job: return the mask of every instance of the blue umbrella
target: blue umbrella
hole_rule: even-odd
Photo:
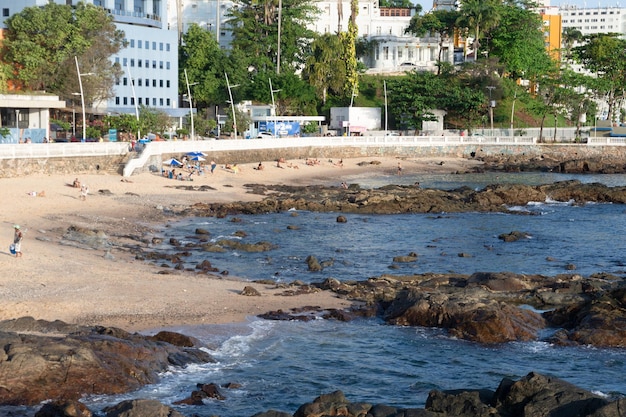
[[[206,154],[202,152],[198,151],[195,151],[187,153],[188,156],[197,157],[207,156],[206,155]]]
[[[197,155],[199,156],[192,156],[190,159],[190,160],[195,161],[206,161],[206,159],[201,156]]]
[[[164,165],[177,166],[182,166],[182,163],[176,159],[175,158],[171,158],[171,159],[164,161],[163,162]]]

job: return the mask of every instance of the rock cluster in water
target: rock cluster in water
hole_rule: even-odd
[[[551,184],[534,186],[515,184],[500,184],[490,185],[479,191],[466,187],[453,190],[423,189],[417,186],[390,185],[374,189],[362,189],[354,183],[347,188],[318,186],[251,185],[247,186],[253,193],[267,195],[263,200],[254,202],[212,203],[198,203],[184,210],[183,214],[192,216],[219,217],[243,214],[260,214],[282,212],[292,209],[320,212],[331,212],[375,214],[430,213],[455,212],[507,212],[511,206],[525,205],[531,202],[543,202],[550,200],[581,204],[586,202],[615,203],[626,204],[626,187],[610,187],[598,183],[582,184],[578,179]]]

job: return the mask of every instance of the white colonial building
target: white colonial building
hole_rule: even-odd
[[[135,114],[136,106],[144,105],[162,110],[175,117],[183,116],[188,110],[178,108],[178,41],[176,28],[169,28],[166,3],[160,0],[87,0],[85,1],[104,8],[112,15],[117,28],[124,32],[128,45],[112,58],[122,66],[123,74],[114,88],[115,96],[106,102],[94,103],[94,108],[88,111],[104,114],[125,113]],[[44,6],[49,0],[26,0],[15,3],[9,0],[0,0],[0,7],[2,11],[2,23],[4,27],[4,20],[28,7]],[[78,0],[53,0],[60,4],[78,4]],[[130,80],[134,80],[134,89]]]
[[[367,39],[372,47],[368,56],[363,61],[371,73],[402,71],[417,69],[435,70],[439,51],[438,38],[433,37],[419,38],[404,33],[415,11],[407,8],[380,8],[378,0],[359,0],[357,17],[358,37]],[[234,4],[229,0],[169,0],[169,10],[176,12],[170,14],[170,27],[176,27],[183,34],[192,22],[215,33],[217,39],[222,48],[228,48],[232,38],[226,23],[228,11]],[[321,34],[346,31],[351,14],[350,2],[338,0],[324,0],[316,2],[320,12],[317,18],[309,23],[309,28]],[[443,48],[442,60],[452,63],[454,58],[452,43],[446,43]]]

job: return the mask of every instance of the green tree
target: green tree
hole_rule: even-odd
[[[51,2],[42,7],[29,7],[5,20],[7,28],[2,46],[4,61],[11,63],[12,80],[23,88],[30,90],[45,90],[57,94],[63,98],[70,99],[74,93],[79,91],[78,78],[74,57],[78,57],[81,74],[91,73],[95,75],[82,77],[85,101],[90,102],[107,99],[113,96],[113,88],[115,80],[121,73],[121,67],[110,62],[110,57],[119,51],[123,45],[123,32],[117,30],[110,15],[102,8],[81,2],[74,7]]]
[[[402,129],[411,129],[417,131],[422,128],[423,121],[431,121],[437,119],[431,111],[438,108],[438,99],[443,88],[442,84],[443,80],[434,74],[427,72],[421,72],[413,71],[402,77],[399,77],[389,80],[387,86],[390,99],[388,105],[390,115],[394,118],[396,125]]]
[[[438,63],[441,64],[443,47],[444,42],[448,41],[453,36],[457,26],[457,22],[460,16],[458,11],[453,10],[434,10],[424,15],[417,14],[413,16],[405,32],[412,34],[417,37],[421,37],[427,33],[439,35],[439,40]],[[438,74],[441,74],[441,65],[438,65]]]
[[[356,46],[358,33],[358,27],[356,23],[356,19],[358,14],[358,0],[350,0],[351,12],[350,18],[348,24],[348,31],[339,33],[339,38],[343,46],[343,54],[342,59],[345,64],[345,69],[346,81],[344,85],[344,94],[351,102],[358,93],[359,81],[357,66]]]
[[[253,66],[260,71],[275,71],[278,63],[278,10],[279,0],[235,0],[234,7],[230,9],[228,24],[232,31],[233,36],[232,47],[245,52]],[[280,43],[280,66],[279,71],[295,72],[300,69],[300,64],[306,60],[308,46],[315,37],[315,32],[307,28],[307,24],[315,18],[320,11],[313,0],[282,0]]]
[[[618,106],[618,102],[626,93],[626,40],[620,38],[618,34],[601,34],[588,36],[584,45],[574,47],[572,51],[575,59],[582,64],[584,68],[596,76],[596,80],[594,83],[594,90],[598,98],[606,99],[608,106],[608,120],[614,120]]]
[[[328,93],[336,95],[341,94],[346,83],[347,74],[346,73],[347,69],[342,60],[344,45],[337,35],[327,33],[321,36],[314,41],[311,46],[311,53],[307,59],[303,72],[303,79],[307,80],[311,86],[315,89],[317,95],[324,105],[327,101]]]
[[[460,16],[457,24],[461,27],[465,28],[470,31],[474,39],[473,46],[475,59],[478,60],[480,54],[481,40],[484,36],[488,32],[497,25],[500,19],[500,5],[499,0],[462,0],[460,10]]]
[[[543,24],[541,18],[535,11],[511,1],[504,4],[500,9],[500,24],[492,29],[490,33],[491,41],[490,56],[499,58],[501,64],[503,64],[505,73],[512,79],[517,79],[521,78],[532,79],[548,70],[552,65],[552,61],[544,44]]]
[[[576,43],[582,41],[583,37],[582,32],[574,27],[568,27],[563,30],[562,37],[563,44],[565,55],[565,59],[568,64],[572,59],[572,49]]]
[[[224,71],[229,65],[230,59],[227,55],[219,46],[213,34],[193,23],[182,37],[182,43],[179,48],[179,91],[187,92],[187,80],[190,85],[191,95],[195,105],[200,109],[207,108],[220,102],[226,97],[223,93],[225,89]],[[185,69],[187,73],[187,78],[185,78]]]

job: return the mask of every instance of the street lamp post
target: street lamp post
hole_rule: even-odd
[[[81,100],[82,112],[82,140],[85,141],[86,139],[86,120],[85,107],[84,94],[82,82],[82,76],[95,75],[92,73],[87,73],[81,74],[79,67],[78,60],[75,55],[75,60],[79,84]]]
[[[191,129],[190,136],[192,141],[195,140],[194,120],[193,116],[192,97],[190,89],[190,86],[186,69],[184,69],[185,78],[187,89],[187,97],[189,102],[189,106],[191,125]],[[198,83],[193,83],[195,84],[191,84],[191,85],[195,85]]]
[[[131,74],[129,66],[127,62],[127,70],[131,87],[134,102],[135,112],[137,123],[137,142],[141,139],[140,130],[140,125],[139,121],[140,119],[139,114],[138,103],[134,86],[134,81]]]
[[[226,71],[225,74],[225,79],[226,79],[229,96],[232,110],[233,122],[234,138],[237,139],[237,127],[236,120],[235,107],[232,94],[232,88],[235,88],[239,86],[237,85],[230,85],[228,77]]]
[[[272,105],[274,124],[273,128],[274,132],[273,133],[276,138],[276,129],[277,119],[276,108],[275,104],[274,93],[277,92],[281,91],[280,89],[274,90],[272,86],[271,77],[269,80],[270,93],[271,91]]]
[[[488,86],[486,87],[489,91],[489,110],[490,118],[491,136],[493,136],[493,108],[495,107],[495,103],[492,99],[492,90],[495,89],[495,86]]]
[[[385,135],[387,135],[388,131],[388,114],[387,95],[386,80],[384,80],[384,90],[385,110]]]

